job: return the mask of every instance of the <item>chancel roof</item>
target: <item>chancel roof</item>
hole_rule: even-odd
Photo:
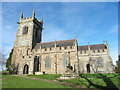
[[[67,46],[75,46],[75,40],[77,39],[71,39],[69,40],[65,40],[59,41],[47,42],[41,43],[37,43],[35,47],[33,48],[36,49],[40,49],[40,47],[43,48],[48,48],[55,47],[55,43],[56,45],[56,47]]]
[[[105,44],[96,44],[94,45],[90,45],[90,49],[92,50],[105,49],[107,48]],[[88,50],[88,45],[84,45],[86,46],[78,46],[78,50],[80,51],[81,50]]]

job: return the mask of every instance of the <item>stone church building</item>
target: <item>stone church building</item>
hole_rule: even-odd
[[[32,17],[29,17],[23,18],[23,14],[21,13],[19,22],[16,22],[19,24],[18,29],[16,36],[16,39],[14,45],[13,51],[12,60],[11,64],[14,64],[18,69],[18,74],[34,74],[38,72],[40,72],[48,74],[64,74],[67,68],[69,67],[73,72],[78,73],[112,73],[114,68],[113,66],[111,57],[109,53],[109,49],[107,41],[105,43],[101,44],[90,45],[90,44],[83,46],[79,46],[76,39],[65,40],[49,42],[41,42],[42,38],[43,22],[43,20],[37,20],[35,17],[35,11],[32,12]]]

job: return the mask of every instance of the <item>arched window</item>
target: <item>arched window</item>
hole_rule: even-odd
[[[101,57],[99,57],[97,61],[98,67],[101,67],[101,69],[104,65],[103,58]]]
[[[69,61],[69,57],[66,53],[64,56],[63,54],[63,63],[64,67],[65,67],[69,66],[70,62]]]
[[[104,48],[102,51],[104,52]]]
[[[28,28],[29,27],[25,26],[23,28],[23,35],[26,35],[28,32]]]
[[[35,56],[34,61],[34,70],[33,68],[34,72],[40,71],[39,70],[39,57],[37,56]]]
[[[99,48],[98,50],[98,54],[100,52]]]
[[[45,68],[51,68],[51,60],[48,56],[45,61]]]

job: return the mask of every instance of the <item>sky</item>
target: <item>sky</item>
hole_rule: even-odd
[[[44,25],[44,29],[42,33],[42,42],[49,42],[57,40],[77,39],[80,46],[85,45],[87,45],[89,41],[91,45],[92,44],[102,44],[107,40],[109,45],[110,51],[110,56],[111,54],[113,60],[113,64],[116,64],[116,61],[118,57],[118,3],[116,2],[68,2],[20,2],[2,2],[2,27],[0,27],[1,28],[2,28],[2,38],[2,47],[4,52],[7,56],[8,58],[9,53],[13,47],[14,46],[14,42],[16,38],[16,33],[18,29],[18,24],[15,22],[19,22],[19,17],[21,12],[23,12],[23,17],[31,17],[33,9],[34,9],[36,14],[36,18],[41,20],[43,17]]]

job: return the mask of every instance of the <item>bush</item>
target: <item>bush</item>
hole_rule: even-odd
[[[9,71],[2,71],[1,70],[0,75],[8,75],[9,73]]]

